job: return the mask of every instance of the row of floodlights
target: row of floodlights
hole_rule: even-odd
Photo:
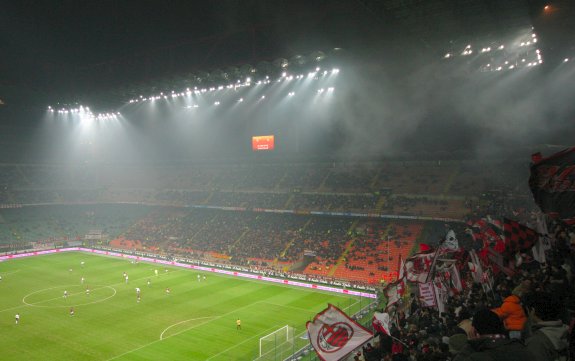
[[[517,69],[524,67],[534,67],[543,64],[543,60],[542,60],[539,55],[538,60],[528,62],[525,58],[518,62],[514,62],[506,61],[500,65],[496,67],[489,63],[484,66],[484,69],[494,71],[510,70]]]
[[[71,114],[69,115],[78,114],[84,116],[91,119],[115,119],[119,116],[121,116],[121,112],[114,112],[100,113],[96,114],[92,113],[89,107],[85,107],[81,105],[76,108],[61,108],[57,110],[50,106],[48,106],[48,112],[66,115]]]
[[[531,40],[525,41],[519,43],[519,47],[523,47],[532,45],[538,42],[536,34],[531,34]],[[478,53],[487,53],[496,50],[504,50],[506,46],[502,44],[497,47],[483,47]],[[468,44],[465,48],[459,55],[465,56],[472,55],[474,52],[472,48],[472,45]],[[450,58],[457,55],[449,52],[444,55],[444,58]]]
[[[162,92],[158,95],[153,95],[146,97],[141,94],[138,98],[130,99],[128,103],[135,103],[147,101],[151,101],[189,96],[193,94],[199,95],[204,93],[220,91],[226,89],[236,89],[253,85],[252,79],[248,77],[243,84],[240,80],[235,84],[228,84],[227,86],[221,85],[216,87],[202,88],[194,87],[193,89],[187,88],[185,91],[177,92],[173,90],[171,92],[166,94]],[[322,70],[318,67],[313,71],[307,74],[307,78],[315,78],[320,75],[325,76],[329,74],[338,74],[340,70],[336,68],[329,70]],[[306,77],[304,74],[295,75],[291,75],[285,72],[283,72],[281,76],[276,82],[286,81],[290,81],[294,79],[302,79]],[[262,80],[258,80],[254,85],[264,85],[269,84],[273,81],[267,76]]]
[[[336,89],[333,87],[330,87],[326,88],[321,88],[317,90],[317,93],[320,94],[326,92],[330,93],[334,91]],[[193,104],[195,105],[188,105],[184,108],[188,109],[197,108],[201,107],[197,104]],[[288,93],[288,97],[294,97],[296,93],[292,91]],[[221,104],[221,102],[220,101],[216,101],[212,104],[216,106],[217,106]],[[240,103],[244,102],[244,98],[239,98],[236,102]],[[261,100],[265,100],[267,96],[263,95],[258,99]]]
[[[80,106],[77,108],[67,109],[69,108],[63,108],[56,110],[50,106],[48,106],[48,111],[53,113],[64,114],[79,114],[87,117],[91,119],[115,119],[122,114],[118,112],[100,113],[95,115],[90,111],[89,107]],[[319,88],[316,93],[321,94],[325,92],[330,93],[334,91],[336,87]],[[195,104],[186,106],[185,108],[190,109],[195,108],[199,108],[199,104]],[[296,93],[292,91],[288,93],[288,97],[293,97]],[[215,106],[219,106],[221,103],[220,101],[216,101],[212,104]],[[240,103],[244,102],[244,98],[240,98],[236,101]],[[263,100],[267,98],[263,94],[258,100]],[[179,94],[175,93],[173,95],[179,96],[186,93]],[[153,100],[150,97],[149,100]]]

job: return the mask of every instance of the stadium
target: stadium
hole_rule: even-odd
[[[0,67],[0,356],[1,360],[364,360],[473,360],[505,355],[510,360],[572,360],[573,284],[575,130],[575,5],[570,1],[490,0],[178,1],[6,1],[0,14],[4,49]]]

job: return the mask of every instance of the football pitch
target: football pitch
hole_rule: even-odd
[[[0,360],[97,360],[101,361],[116,360],[253,360],[259,357],[260,338],[288,325],[295,328],[297,345],[287,347],[294,350],[308,343],[298,337],[305,332],[305,323],[331,303],[352,314],[368,303],[367,299],[253,280],[143,262],[133,264],[130,260],[88,254],[80,251],[9,260],[0,263]],[[15,314],[20,314],[20,321],[16,325]],[[237,329],[236,322],[241,319],[241,329]],[[136,287],[141,290],[138,301]],[[128,282],[123,278],[124,271],[128,276]]]

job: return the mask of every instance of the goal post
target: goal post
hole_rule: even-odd
[[[266,355],[283,354],[293,348],[295,335],[295,328],[288,325],[286,325],[271,333],[259,339],[259,359],[265,358]]]

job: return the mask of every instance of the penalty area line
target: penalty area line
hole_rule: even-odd
[[[182,321],[169,326],[165,329],[164,329],[160,335],[160,340],[163,340],[163,336],[165,332],[169,330],[171,328],[181,324],[184,323],[197,320],[207,319],[211,319],[218,318],[218,316],[207,316],[209,317],[204,317],[194,318]],[[200,323],[199,325],[195,325],[194,327],[202,324],[204,323]]]

